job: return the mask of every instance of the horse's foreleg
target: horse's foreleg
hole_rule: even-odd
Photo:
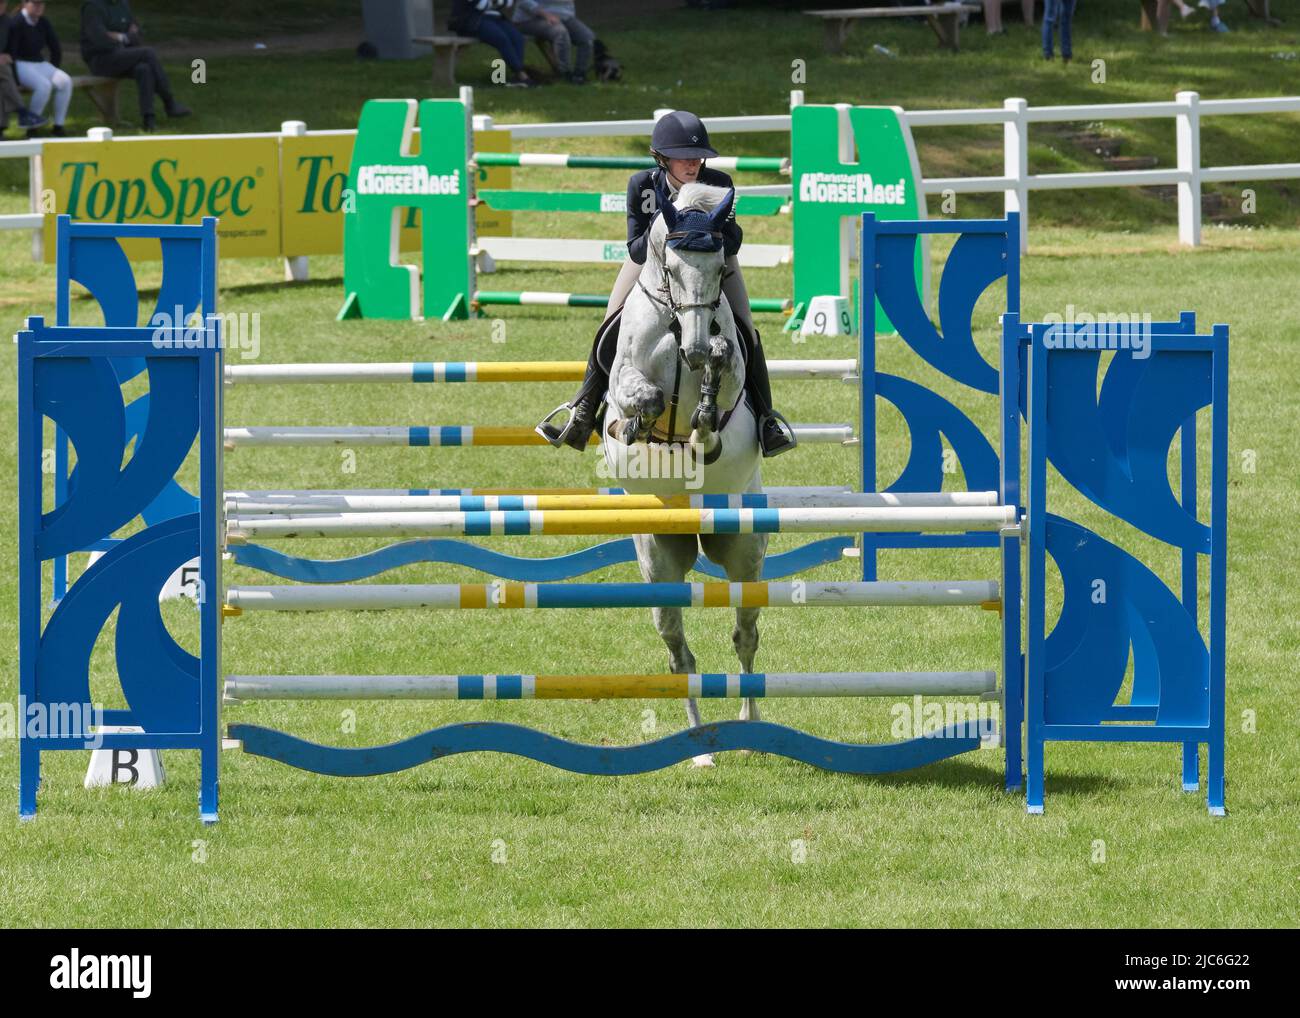
[[[747,582],[760,580],[767,544],[767,534],[726,536],[712,535],[704,539],[705,553],[714,561],[723,566],[730,582]],[[753,672],[759,640],[758,623],[760,608],[736,608],[732,642],[743,672]],[[754,698],[746,698],[742,703],[740,720],[760,720],[758,701]]]
[[[639,369],[626,360],[618,370],[615,382],[615,402],[622,410],[622,416],[627,423],[619,437],[628,445],[648,437],[654,424],[664,412],[666,405],[663,390],[650,381]]]
[[[758,624],[760,608],[737,608],[732,637],[733,646],[741,664],[742,672],[754,672],[754,664],[759,641]],[[742,701],[740,720],[760,720],[758,701],[754,698],[747,698]]]
[[[713,453],[721,439],[718,434],[719,416],[718,396],[730,362],[731,348],[729,341],[719,335],[711,340],[708,360],[703,370],[700,388],[700,398],[691,420],[692,433],[690,439],[692,444],[706,454]]]
[[[697,555],[698,542],[694,535],[635,535],[634,542],[643,579],[647,582],[682,582]],[[680,607],[652,608],[652,615],[656,629],[668,649],[670,673],[691,674],[696,671],[696,660],[686,640],[684,629],[684,613]],[[686,710],[689,726],[698,728],[701,723],[697,702],[692,698],[686,698]],[[712,754],[702,754],[693,758],[694,766],[713,766]]]

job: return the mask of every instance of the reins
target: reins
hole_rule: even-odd
[[[666,256],[667,241],[681,239],[696,235],[706,235],[721,245],[722,235],[721,231],[687,230],[678,230],[667,233],[663,250],[656,252],[660,260],[662,281],[658,295],[650,290],[638,275],[637,285],[651,301],[668,311],[670,317],[669,330],[673,334],[678,354],[675,360],[674,380],[669,406],[668,428],[664,442],[670,445],[679,440],[675,438],[683,360],[682,349],[682,333],[679,314],[684,311],[701,308],[717,312],[722,302],[722,290],[720,284],[718,296],[711,302],[678,303],[673,294]],[[717,431],[721,431],[734,413],[734,407],[725,412],[719,420]],[[713,325],[716,331],[716,318]],[[655,440],[652,432],[651,440]]]

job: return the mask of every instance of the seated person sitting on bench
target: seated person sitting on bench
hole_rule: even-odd
[[[84,61],[94,75],[110,78],[134,77],[137,85],[142,127],[145,132],[154,131],[156,123],[153,104],[155,92],[162,100],[168,117],[184,117],[193,112],[175,99],[169,82],[154,48],[141,45],[142,35],[127,0],[89,0],[83,4],[81,12],[81,50]]]
[[[595,36],[593,31],[576,17],[575,0],[535,0],[534,9],[527,11],[522,4],[518,6],[514,24],[523,34],[538,38],[551,46],[558,72],[573,84],[585,84],[587,71],[591,65]]]
[[[23,101],[18,89],[13,58],[7,51],[9,28],[9,20],[6,16],[7,0],[0,0],[0,137],[7,128],[10,114],[17,111],[20,128],[33,129],[43,126],[46,122],[45,118],[32,113]]]
[[[514,12],[515,0],[454,0],[448,27],[458,34],[476,37],[497,49],[510,72],[505,84],[512,87],[535,87],[537,83],[528,74],[524,67],[525,39],[511,21]],[[535,6],[534,0],[521,0],[531,11]]]
[[[31,112],[40,116],[53,95],[53,136],[66,136],[64,125],[73,89],[72,78],[60,68],[63,55],[61,45],[52,25],[44,15],[46,4],[41,0],[26,0],[8,23],[7,51],[14,61],[18,83],[32,91]],[[28,128],[28,136],[34,134],[34,128]]]
[[[704,159],[718,156],[699,117],[684,110],[662,116],[653,129],[651,151],[659,167],[638,172],[630,178],[627,195],[628,257],[618,275],[589,358],[586,374],[577,396],[548,415],[535,430],[553,446],[568,445],[582,451],[598,423],[610,380],[599,359],[599,349],[606,334],[616,335],[621,310],[638,279],[645,262],[649,231],[662,203],[673,200],[684,183],[695,182],[726,188],[734,187],[729,174],[705,167]],[[797,441],[784,417],[774,410],[767,367],[758,332],[752,321],[750,303],[737,257],[744,235],[733,213],[722,230],[726,255],[722,286],[736,322],[738,337],[746,355],[745,393],[758,424],[759,440],[765,458],[792,449]],[[562,425],[553,422],[566,410],[569,418]]]

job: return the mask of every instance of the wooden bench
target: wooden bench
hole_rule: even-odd
[[[961,15],[982,11],[982,6],[958,2],[947,2],[928,6],[889,7],[804,11],[808,15],[822,19],[825,26],[825,49],[830,53],[842,52],[849,29],[855,21],[867,19],[913,17],[925,17],[938,38],[939,45],[955,52],[959,50],[959,19]]]
[[[115,126],[119,119],[118,88],[124,79],[85,75],[71,77],[74,91],[84,91],[89,97],[106,121],[106,126]],[[22,91],[30,93],[30,89],[20,86]]]
[[[436,82],[438,71],[438,55],[440,51],[445,53],[449,85],[457,86],[455,70],[456,57],[460,49],[482,42],[478,38],[454,35],[413,37],[411,42],[431,46],[434,52],[433,76]],[[538,49],[554,74],[560,74],[560,68],[552,46],[544,38],[534,37]]]
[[[432,75],[437,80],[440,55],[445,58],[448,83],[453,86],[457,85],[455,68],[458,53],[462,49],[480,42],[478,38],[453,34],[424,36],[413,37],[412,42],[429,46],[434,50]]]

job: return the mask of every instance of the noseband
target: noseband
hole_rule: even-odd
[[[711,302],[679,303],[673,295],[666,257],[666,250],[673,240],[689,242],[698,238],[709,238],[709,250],[720,250],[724,239],[720,231],[708,231],[696,229],[670,231],[665,238],[664,248],[659,254],[661,265],[662,283],[658,290],[661,297],[650,291],[638,276],[638,285],[648,298],[668,311],[670,315],[669,327],[674,337],[680,357],[684,356],[681,349],[682,335],[679,313],[693,309],[706,308],[716,312],[720,306],[722,297],[721,284],[718,296]],[[718,336],[720,329],[715,317],[709,334]]]

